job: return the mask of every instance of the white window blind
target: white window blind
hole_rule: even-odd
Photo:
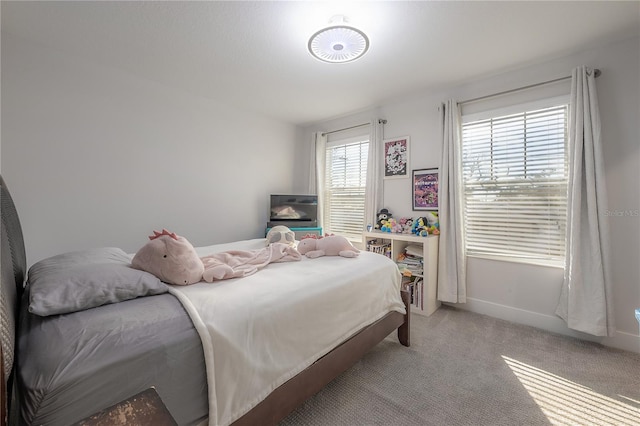
[[[568,133],[567,126],[568,104],[482,119],[463,124],[463,172],[465,212],[466,245],[467,255],[473,255],[524,259],[553,264],[563,264],[565,243],[568,169],[567,147]]]
[[[326,161],[323,221],[324,232],[345,236],[352,241],[358,242],[362,241],[362,234],[364,227],[365,193],[369,144],[368,139],[361,139],[354,141],[339,141],[328,143],[326,151]]]

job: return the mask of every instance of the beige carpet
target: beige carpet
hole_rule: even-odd
[[[592,343],[548,333],[537,329],[443,306],[430,317],[412,316],[412,345],[409,349],[400,345],[392,334],[352,368],[340,376],[283,421],[282,426],[305,425],[496,425],[640,425],[640,354],[611,349]]]

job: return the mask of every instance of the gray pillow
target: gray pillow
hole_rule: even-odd
[[[152,274],[132,268],[130,264],[130,257],[120,248],[98,248],[67,253],[51,257],[38,262],[31,267],[28,274],[29,294],[29,312],[42,316],[68,313],[83,310],[111,303],[115,303],[143,296],[159,294],[167,292],[167,286]]]

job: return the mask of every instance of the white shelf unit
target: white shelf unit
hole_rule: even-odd
[[[440,307],[440,303],[437,298],[438,251],[439,235],[431,235],[424,237],[407,234],[390,233],[378,231],[365,231],[364,236],[365,248],[370,241],[376,240],[387,242],[392,246],[390,250],[391,258],[395,263],[399,256],[409,244],[421,244],[423,249],[423,275],[415,275],[423,278],[423,295],[424,299],[423,310],[412,305],[412,312],[428,316]]]

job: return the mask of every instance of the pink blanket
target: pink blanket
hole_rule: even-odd
[[[208,282],[219,280],[248,276],[253,274],[270,263],[280,262],[297,261],[301,260],[301,255],[295,248],[283,243],[273,243],[266,248],[254,250],[232,250],[213,254],[201,258],[204,265],[203,279]]]

